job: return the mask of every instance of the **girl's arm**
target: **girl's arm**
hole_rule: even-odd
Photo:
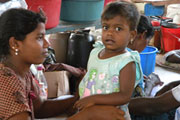
[[[132,94],[134,87],[136,76],[136,66],[134,62],[132,62],[128,64],[120,71],[119,81],[120,85],[120,90],[121,91],[108,94],[101,94],[89,96],[82,99],[76,102],[75,107],[80,108],[78,109],[83,109],[83,108],[91,106],[96,104],[97,105],[113,105],[118,106],[116,105],[121,105],[125,104],[129,102],[132,95]]]

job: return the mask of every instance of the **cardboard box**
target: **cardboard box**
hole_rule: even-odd
[[[65,95],[70,94],[69,81],[70,76],[71,76],[69,72],[67,71],[55,71],[51,72],[44,72],[44,74],[46,78],[48,86],[48,98],[54,98],[58,97],[62,95]]]

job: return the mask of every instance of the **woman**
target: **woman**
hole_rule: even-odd
[[[38,118],[42,118],[55,116],[68,111],[72,107],[74,103],[78,98],[78,96],[63,100],[43,100],[39,95],[39,88],[34,81],[34,78],[29,69],[32,64],[39,64],[43,62],[48,54],[47,49],[49,47],[49,43],[45,38],[45,24],[46,20],[44,15],[41,13],[35,13],[28,10],[13,8],[15,9],[10,9],[3,13],[0,17],[0,79],[0,120],[33,120],[34,116]],[[108,120],[110,117],[114,119],[121,119],[123,116],[123,112],[111,106],[95,106],[90,108],[83,112],[81,112],[76,115],[68,119],[71,120],[86,120],[90,119],[93,114],[97,120],[103,118],[104,120]],[[89,112],[92,112],[90,117]]]
[[[140,18],[139,23],[137,27],[137,34],[135,39],[129,44],[128,43],[128,48],[132,49],[133,50],[137,50],[139,53],[143,51],[144,49],[148,44],[151,38],[153,37],[154,33],[153,27],[150,20],[147,16],[143,15],[141,15]]]

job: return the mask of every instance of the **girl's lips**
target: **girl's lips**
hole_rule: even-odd
[[[106,41],[105,39],[106,44],[114,44],[115,42],[111,39],[107,39]]]

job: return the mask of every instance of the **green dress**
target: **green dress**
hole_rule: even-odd
[[[131,62],[135,62],[136,66],[136,79],[134,88],[138,83],[142,79],[143,75],[140,65],[140,60],[139,53],[135,51],[128,52],[128,50],[126,53],[115,56],[110,58],[104,59],[100,59],[99,60],[98,55],[103,48],[104,50],[104,45],[100,42],[96,42],[94,46],[96,47],[91,51],[88,63],[88,68],[87,72],[85,76],[81,82],[79,86],[80,97],[82,98],[88,96],[96,94],[107,94],[115,92],[119,92],[119,76],[120,70],[124,68],[127,64]],[[128,109],[127,104],[120,107],[125,111]],[[131,75],[131,73],[128,74]]]

